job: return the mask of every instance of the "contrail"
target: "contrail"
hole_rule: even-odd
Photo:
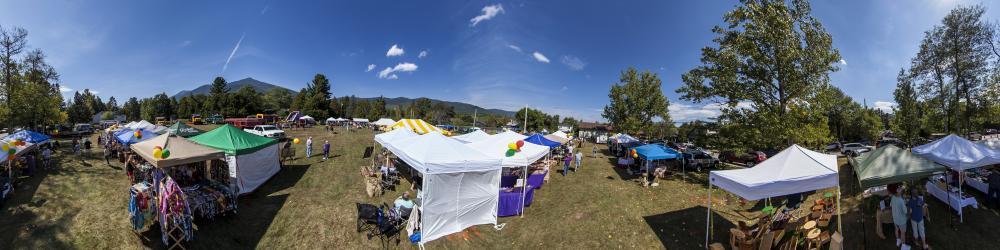
[[[245,36],[245,31],[241,36],[237,43],[233,49],[231,53],[227,59],[224,65],[222,72],[223,73],[225,72],[231,60],[232,59],[239,48],[241,43]]]

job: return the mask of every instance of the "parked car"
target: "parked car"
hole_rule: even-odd
[[[825,147],[826,151],[838,151],[842,146],[843,145],[839,142],[834,142],[829,144]]]
[[[712,155],[707,152],[698,150],[693,150],[682,154],[683,160],[683,164],[685,168],[694,169],[699,172],[703,169],[708,169],[717,168],[720,162],[718,158]]]
[[[207,118],[204,118],[204,122],[210,124],[219,124],[224,123],[224,119],[225,120],[223,116],[219,114],[215,114]]]
[[[273,125],[257,125],[250,129],[243,129],[246,131],[253,134],[270,138],[280,139],[285,137],[285,132],[279,129]]]
[[[871,148],[860,143],[848,143],[843,145],[841,152],[844,155],[854,157],[863,153],[871,151]]]
[[[900,140],[896,139],[889,139],[885,140],[879,140],[876,144],[876,148],[885,146],[890,145],[894,145],[900,148],[908,148],[908,145]]]
[[[718,158],[722,161],[732,163],[742,163],[747,167],[751,167],[764,161],[767,159],[767,155],[763,152],[759,151],[749,151],[742,154],[738,154],[732,151],[723,151]]]
[[[203,124],[203,120],[200,114],[192,114],[190,120],[192,124],[199,125]]]

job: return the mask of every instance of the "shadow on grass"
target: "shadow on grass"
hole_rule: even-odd
[[[295,186],[308,170],[311,165],[285,165],[282,170],[252,193],[239,197],[237,213],[226,213],[211,220],[198,218],[194,222],[197,228],[194,239],[184,245],[196,249],[223,249],[237,246],[241,248],[250,249],[256,248],[263,237],[289,198],[289,194],[275,194],[284,190]],[[156,249],[166,249],[161,239],[161,232],[157,224],[150,230],[140,235],[145,246]]]
[[[69,232],[65,226],[79,213],[79,209],[71,209],[69,213],[58,218],[50,218],[43,224],[31,224],[40,216],[26,207],[37,208],[47,203],[47,199],[33,200],[39,187],[49,175],[62,173],[59,162],[63,160],[63,156],[55,156],[52,160],[52,164],[57,167],[37,167],[32,176],[23,176],[15,177],[14,193],[5,200],[0,203],[0,239],[0,243],[4,246],[18,246],[17,238],[24,237],[49,240],[40,242],[45,246],[35,246],[53,249],[69,249],[72,245],[57,240],[54,235]],[[29,246],[21,246],[31,248]]]
[[[646,216],[643,217],[645,221],[657,236],[660,241],[666,249],[704,249],[704,244],[707,209],[703,206],[699,206],[661,214]],[[709,242],[722,242],[727,243],[730,236],[729,229],[736,227],[734,225],[719,214],[714,211],[712,213],[712,236]]]

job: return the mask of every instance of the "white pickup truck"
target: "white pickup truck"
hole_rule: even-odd
[[[285,137],[285,132],[279,129],[273,125],[257,125],[250,129],[244,129],[244,131],[261,136],[271,138],[280,139]]]

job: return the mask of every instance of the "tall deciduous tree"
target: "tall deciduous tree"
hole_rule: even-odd
[[[895,101],[897,105],[894,111],[894,116],[891,124],[892,130],[896,136],[911,145],[912,145],[919,136],[921,128],[920,105],[918,100],[918,96],[911,81],[907,76],[906,71],[901,69],[897,78],[897,86],[893,93]]]
[[[669,123],[671,120],[667,110],[669,103],[662,93],[661,87],[662,83],[657,74],[646,71],[639,73],[635,68],[631,67],[621,73],[619,81],[612,86],[609,95],[610,103],[604,109],[602,116],[610,122],[617,130],[627,133],[636,133],[652,126],[655,118]]]
[[[716,46],[703,48],[701,60],[703,64],[682,75],[684,85],[676,91],[682,94],[681,99],[697,102],[716,101],[727,104],[723,109],[723,121],[742,124],[723,125],[722,129],[739,128],[741,132],[729,134],[747,142],[742,146],[753,147],[782,148],[791,143],[803,143],[813,145],[825,144],[829,139],[829,130],[824,111],[816,101],[818,91],[829,85],[829,74],[837,70],[836,64],[841,60],[839,52],[832,45],[832,36],[826,32],[820,21],[811,16],[811,7],[805,0],[793,0],[787,5],[785,1],[773,0],[742,0],[742,5],[724,15],[725,26],[716,26],[712,31],[718,35],[713,40]],[[747,101],[752,108],[742,108],[737,105]]]

